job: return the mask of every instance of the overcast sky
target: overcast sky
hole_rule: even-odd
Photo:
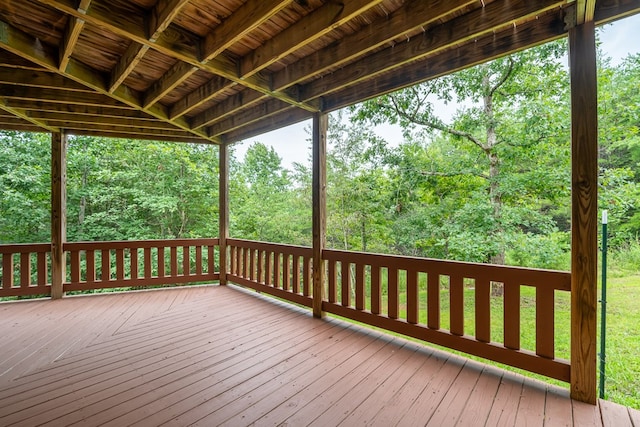
[[[242,159],[248,147],[254,142],[260,142],[273,147],[282,159],[283,167],[291,169],[293,162],[308,163],[310,156],[310,145],[307,141],[310,137],[305,128],[310,129],[311,120],[304,122],[261,135],[233,145],[234,154],[237,159]],[[637,32],[640,25],[640,14],[607,25],[602,28],[600,34],[600,39],[602,43],[602,48],[612,58],[613,64],[617,64],[628,55],[640,52],[640,44],[637,40]],[[400,128],[393,126],[378,127],[377,132],[391,144],[398,144],[403,140]]]

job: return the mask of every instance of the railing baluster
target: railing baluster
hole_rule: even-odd
[[[281,287],[281,253],[279,252],[274,252],[274,276],[273,285],[276,289]]]
[[[303,296],[311,296],[311,257],[304,257],[303,262]]]
[[[151,248],[147,247],[148,248],[144,248],[144,276],[147,280],[148,279],[152,277],[152,263]]]
[[[297,294],[301,293],[300,292],[300,258],[298,255],[294,255],[293,258],[292,264],[293,274],[293,292]]]
[[[158,269],[157,276],[158,277],[160,278],[165,277],[165,257],[164,253],[165,253],[164,249],[166,249],[162,246],[158,246],[160,247],[157,247],[157,259],[158,263],[157,268]]]
[[[289,291],[290,289],[290,255],[286,253],[283,253],[282,261],[283,265],[283,277],[282,286],[283,290]]]
[[[116,249],[116,277],[119,281],[123,280],[125,275],[124,266],[124,249]]]
[[[427,297],[428,307],[427,311],[428,315],[428,319],[427,324],[430,329],[440,329],[440,274],[437,272],[429,272],[427,276]]]
[[[418,271],[410,269],[406,271],[407,283],[407,322],[413,324],[417,324],[419,320],[418,290]]]
[[[4,253],[3,256],[3,264],[2,285],[3,289],[9,289],[13,287],[14,277],[13,253]]]
[[[355,287],[356,309],[359,310],[365,310],[365,297],[364,274],[364,265],[357,263],[355,265]]]
[[[70,277],[72,283],[76,283],[80,282],[80,251],[70,251]]]
[[[491,289],[490,280],[483,278],[475,280],[475,316],[476,330],[475,334],[478,341],[485,342],[491,342],[490,325],[490,287]]]
[[[183,275],[185,276],[189,276],[191,275],[190,254],[190,246],[183,246]]]
[[[270,286],[272,283],[272,263],[273,255],[271,251],[266,251],[265,256],[265,279],[264,281],[265,285]]]
[[[203,274],[203,256],[202,245],[197,245],[195,248],[195,274],[199,276]]]
[[[554,289],[546,286],[538,286],[536,289],[536,354],[542,357],[553,359],[555,356],[554,342],[555,338],[554,323],[555,314],[554,303]]]
[[[171,246],[170,249],[170,276],[175,278],[178,274],[177,250],[177,246]]]
[[[380,314],[381,306],[381,295],[380,272],[380,267],[372,264],[371,269],[371,310],[373,314]]]
[[[508,348],[516,350],[520,349],[520,285],[513,283],[503,283],[504,295],[504,346]]]
[[[250,260],[250,274],[249,276],[250,280],[255,281],[256,279],[256,261],[257,255],[255,250],[250,248],[249,252]]]
[[[21,253],[20,258],[20,288],[28,288],[31,284],[31,254],[27,252],[28,253]]]
[[[213,245],[209,245],[208,247],[207,245],[208,261],[208,274],[214,274],[216,270],[215,265],[215,246]]]
[[[345,261],[346,262],[341,262],[341,304],[346,307],[350,306],[351,300],[351,280],[350,263]]]
[[[130,279],[135,281],[139,277],[138,268],[138,249],[137,247],[133,247],[129,249],[130,253]]]
[[[264,253],[263,249],[258,251],[257,272],[257,276],[256,281],[259,283],[264,283]]]
[[[39,287],[44,286],[49,282],[48,277],[47,254],[46,252],[38,252],[37,257],[37,283]]]
[[[450,275],[449,289],[450,295],[450,329],[452,334],[460,336],[464,335],[464,277],[457,275]]]
[[[110,261],[110,249],[103,249],[101,252],[101,279],[103,282],[107,282],[111,280]]]
[[[330,303],[336,303],[337,299],[337,280],[336,261],[332,260],[327,261],[328,265],[328,293],[327,298]]]
[[[393,319],[397,319],[399,315],[399,306],[398,283],[398,269],[394,267],[389,267],[387,271],[388,277],[388,314],[389,318]]]

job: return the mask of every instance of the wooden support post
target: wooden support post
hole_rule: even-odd
[[[219,246],[220,250],[219,259],[220,264],[219,281],[220,285],[227,285],[227,279],[226,277],[228,269],[227,262],[227,245],[226,241],[228,237],[229,223],[229,215],[228,192],[229,171],[228,166],[229,161],[228,148],[226,144],[219,145]]]
[[[312,196],[313,262],[313,313],[314,317],[320,318],[324,316],[322,309],[322,304],[324,297],[324,279],[325,273],[324,262],[322,258],[322,252],[325,246],[326,222],[326,139],[328,123],[328,115],[325,113],[315,113],[313,117],[313,134],[312,138],[313,142],[312,155],[313,159]]]
[[[66,158],[67,136],[63,133],[52,133],[51,142],[51,258],[52,266],[51,295],[52,299],[58,299],[63,297],[63,284],[66,277],[66,265],[63,246],[66,240]]]
[[[572,159],[572,206],[571,287],[571,398],[593,404],[596,402],[597,264],[597,200],[598,159],[597,122],[597,84],[595,30],[593,22],[586,22],[569,30],[569,48],[571,81]]]

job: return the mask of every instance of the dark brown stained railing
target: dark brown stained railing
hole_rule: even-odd
[[[323,257],[327,265],[326,298],[322,306],[324,311],[367,324],[564,381],[570,381],[570,366],[568,361],[555,357],[555,304],[556,292],[570,292],[570,274],[565,272],[409,257],[331,250],[323,250]],[[230,261],[230,281],[300,304],[312,306],[310,273],[311,248],[233,239],[229,239]],[[535,291],[535,351],[521,348],[521,286],[533,287]],[[501,284],[504,290],[501,299],[503,333],[499,336],[492,336],[491,318],[492,288]],[[465,310],[470,304],[475,315],[470,319],[465,317]],[[449,308],[443,312],[441,305],[443,298],[447,300]],[[443,316],[447,320],[448,328],[441,326]],[[465,294],[473,293],[471,304]]]
[[[178,239],[174,240],[157,240],[65,243],[64,249],[67,254],[67,273],[68,279],[64,284],[64,291],[70,291],[122,287],[140,287],[209,281],[219,280],[219,274],[216,263],[216,253],[219,239]]]
[[[312,306],[312,284],[311,280],[312,248],[306,247],[267,243],[236,239],[227,239],[227,243],[230,253],[230,266],[228,280],[275,296],[295,303],[310,307]]]
[[[22,244],[0,245],[0,297],[39,295],[50,295],[51,291],[50,258],[51,244],[47,243],[39,244]]]
[[[554,342],[555,334],[555,291],[570,292],[570,274],[565,272],[397,256],[330,250],[324,250],[323,257],[328,263],[328,286],[327,299],[323,304],[324,311],[457,350],[565,381],[570,380],[570,364],[566,361],[555,358]],[[521,286],[535,287],[536,345],[535,352],[520,348],[521,322]],[[504,291],[502,296],[503,314],[503,336],[497,337],[491,335],[491,288],[502,284]],[[465,319],[465,289],[474,293],[472,305],[475,316],[473,328],[469,327],[470,319]],[[441,328],[441,302],[443,297],[449,300],[448,318],[449,329]],[[419,283],[426,283],[426,298],[420,298]],[[474,335],[468,335],[469,329],[475,329]],[[401,298],[406,301],[401,310]],[[400,315],[401,311],[406,312],[403,319]],[[421,314],[426,323],[420,323]]]

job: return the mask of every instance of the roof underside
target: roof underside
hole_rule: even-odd
[[[0,0],[0,129],[61,132],[143,139],[223,143],[233,142],[310,118],[316,111],[330,111],[562,36],[575,24],[592,20],[599,24],[640,12],[640,0],[432,0]]]

